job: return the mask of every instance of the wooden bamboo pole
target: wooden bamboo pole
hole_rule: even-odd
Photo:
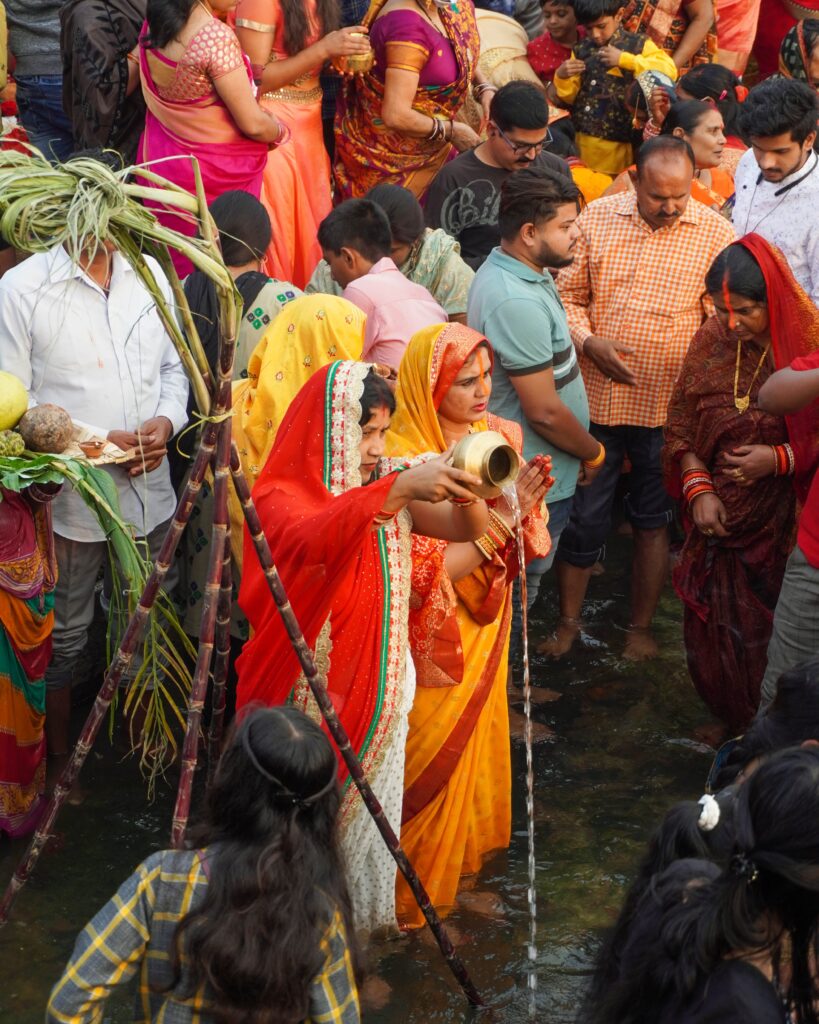
[[[278,573],[243,471],[237,447],[234,442],[231,447],[230,467],[233,481],[255,549],[271,592],[308,683],[333,739],[364,802],[399,869],[408,883],[449,967],[472,1006],[485,1006],[456,950],[421,881],[408,859],[365,775],[328,694],[326,679],[319,673],[313,653],[307,644]]]
[[[174,849],[182,849],[190,811],[193,785],[198,755],[200,729],[214,647],[215,626],[223,573],[223,563],[227,546],[229,552],[227,493],[231,436],[230,420],[220,423],[214,463],[214,519],[211,534],[211,545],[200,625],[199,643],[188,708],[180,777],[171,830],[171,843]]]
[[[215,645],[215,655],[211,696],[211,718],[208,736],[208,752],[207,783],[211,783],[220,754],[226,702],[226,688],[231,649],[231,637],[230,633],[232,602],[232,559],[229,530],[228,530],[222,568],[222,578],[217,611]]]
[[[133,657],[151,609],[167,574],[177,546],[199,492],[206,469],[213,456],[218,428],[217,423],[207,423],[189,478],[179,502],[173,519],[138,604],[131,617],[74,749],[49,800],[34,836],[19,863],[0,902],[0,927],[6,923],[10,909],[18,893],[29,878],[49,837],[58,813],[73,786],[90,751],[118,686]]]

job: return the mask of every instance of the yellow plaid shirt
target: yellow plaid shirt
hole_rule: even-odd
[[[736,238],[729,222],[691,198],[682,216],[671,226],[653,231],[637,212],[635,192],[631,191],[593,201],[577,219],[580,233],[572,265],[560,271],[557,282],[580,361],[593,423],[610,426],[625,425],[656,427],[664,425],[670,397],[692,337],[714,309],[704,289],[704,277],[716,255]],[[592,334],[633,347],[635,353],[622,357],[635,374],[637,382],[634,386],[612,382],[582,353],[584,340]]]
[[[163,991],[173,979],[169,954],[178,921],[203,900],[208,882],[197,851],[169,851],[158,852],[144,861],[79,935],[67,967],[51,993],[47,1010],[47,1024],[102,1024],[105,1003],[113,988],[127,983],[139,969],[140,977],[134,1017],[135,1024],[212,1024],[207,992],[201,988],[188,1000],[177,999]],[[304,1024],[360,1024],[358,996],[343,922],[337,910],[320,944],[325,957],[323,970],[312,982],[309,995],[310,1013]],[[184,957],[181,982],[185,983]]]

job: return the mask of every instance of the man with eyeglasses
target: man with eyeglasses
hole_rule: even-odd
[[[460,243],[462,259],[476,271],[501,240],[498,222],[501,188],[511,173],[526,167],[533,166],[549,169],[572,180],[569,168],[564,160],[548,152],[552,137],[548,126],[549,109],[542,90],[530,82],[512,81],[498,90],[492,100],[486,140],[472,150],[461,154],[444,166],[431,184],[425,209],[426,223],[433,228],[442,228]]]

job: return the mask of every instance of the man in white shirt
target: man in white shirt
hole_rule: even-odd
[[[166,443],[187,421],[188,380],[175,349],[162,324],[153,300],[135,272],[110,243],[103,243],[76,264],[61,245],[30,258],[0,278],[0,368],[21,378],[34,404],[53,403],[66,409],[73,420],[124,449],[140,448],[140,457],[125,465],[106,467],[117,487],[122,514],[155,556],[176,504],[166,458]],[[68,753],[71,683],[74,666],[85,645],[94,610],[95,582],[108,553],[104,535],[79,496],[67,487],[51,504],[59,575],[55,596],[52,661],[46,673],[46,732],[50,756],[58,759]],[[171,290],[157,263],[151,260],[152,268],[169,302]]]
[[[735,204],[732,218],[737,235],[755,232],[782,250],[798,282],[819,306],[819,158],[813,150],[819,113],[819,102],[813,89],[800,81],[771,77],[752,89],[741,109],[741,125],[752,146],[739,161],[735,178]]]

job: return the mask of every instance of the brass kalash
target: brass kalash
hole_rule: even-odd
[[[504,488],[514,483],[519,475],[520,467],[520,459],[517,453],[500,433],[493,431],[480,431],[468,435],[456,444],[452,456],[452,464],[455,468],[479,476],[484,483],[468,488],[482,498],[495,498],[501,494]]]
[[[341,75],[358,75],[368,73],[372,68],[375,61],[375,54],[371,47],[367,53],[346,55],[342,55],[333,59],[332,65]],[[351,37],[364,36],[364,33],[350,33]]]

